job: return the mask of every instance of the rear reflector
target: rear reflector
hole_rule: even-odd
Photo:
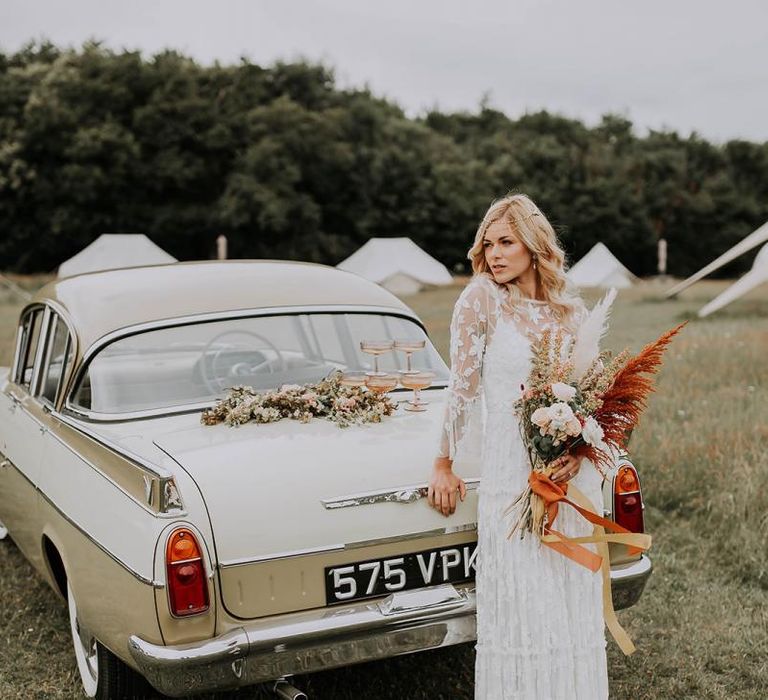
[[[169,538],[166,551],[166,568],[170,610],[174,616],[188,616],[206,612],[209,608],[208,588],[204,565],[198,543],[190,530],[181,528],[174,531]]]
[[[619,469],[614,481],[614,519],[616,523],[631,531],[640,533],[644,532],[643,502],[637,472],[633,466],[624,463]]]

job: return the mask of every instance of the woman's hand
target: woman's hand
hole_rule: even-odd
[[[462,502],[466,495],[466,486],[464,481],[452,472],[452,462],[446,458],[436,458],[428,488],[428,503],[446,516],[455,512],[457,501],[457,492]]]
[[[580,468],[582,458],[567,453],[552,462],[551,466],[555,468],[549,478],[554,482],[567,482],[577,474]]]

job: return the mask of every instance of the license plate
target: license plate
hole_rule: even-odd
[[[457,583],[474,579],[477,550],[477,542],[451,547],[444,547],[405,554],[400,556],[371,560],[325,568],[326,604],[332,604],[387,595],[399,591],[447,583]]]

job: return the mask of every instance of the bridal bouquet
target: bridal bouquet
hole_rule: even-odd
[[[572,345],[566,350],[562,333],[545,331],[533,351],[532,369],[527,385],[521,386],[521,397],[515,404],[523,440],[530,457],[531,471],[528,488],[511,504],[507,511],[517,510],[518,516],[510,532],[545,534],[556,512],[548,495],[553,491],[567,493],[567,484],[556,484],[549,479],[555,460],[566,453],[589,459],[603,475],[613,462],[613,452],[624,447],[628,436],[639,420],[653,386],[652,376],[659,370],[663,351],[685,323],[663,334],[633,358],[626,349],[612,359],[609,353],[599,351],[599,342],[607,329],[608,312],[616,294],[613,289],[592,311],[580,328]]]
[[[578,330],[574,343],[566,348],[562,332],[545,332],[535,348],[530,377],[515,405],[523,441],[529,454],[531,469],[526,490],[510,505],[505,514],[515,511],[517,516],[509,535],[532,533],[545,545],[594,572],[602,570],[604,619],[609,630],[625,654],[631,654],[635,647],[615,616],[611,592],[608,543],[620,543],[637,552],[650,548],[651,538],[645,533],[635,533],[597,514],[588,498],[572,484],[552,482],[553,461],[566,453],[589,459],[601,473],[613,464],[613,451],[623,448],[630,432],[637,423],[653,388],[652,376],[659,370],[664,349],[685,324],[680,325],[663,334],[633,358],[626,350],[612,359],[608,353],[599,351],[599,342],[606,331],[609,308],[615,297],[614,289],[595,307]],[[592,535],[580,537],[568,537],[553,528],[560,504],[567,504],[593,525]],[[597,553],[583,546],[588,543],[596,545]]]

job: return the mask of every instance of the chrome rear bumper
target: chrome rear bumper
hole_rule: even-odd
[[[475,617],[476,601],[473,583],[398,593],[380,602],[362,601],[355,604],[309,611],[255,621],[210,640],[175,646],[153,645],[133,635],[129,641],[130,652],[140,671],[156,689],[169,696],[178,697],[192,693],[236,688],[292,675],[311,672],[476,640]],[[651,572],[651,561],[644,555],[640,560],[612,569],[613,595],[616,609],[627,607],[637,601]]]

